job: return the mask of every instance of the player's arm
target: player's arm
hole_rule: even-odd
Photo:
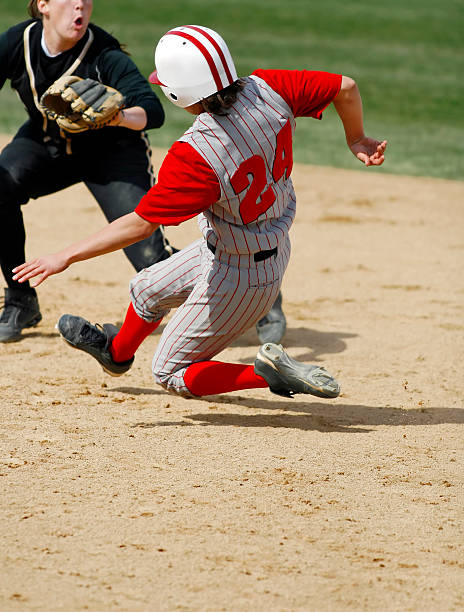
[[[354,80],[346,76],[322,71],[304,70],[257,70],[253,74],[263,79],[286,101],[295,117],[310,117],[321,120],[323,111],[332,102],[343,123],[348,145],[355,156],[367,166],[383,164],[384,159],[384,153],[386,146],[386,141],[379,141],[365,136],[363,125],[363,116],[361,96]]]
[[[137,131],[144,130],[147,124],[147,115],[145,109],[139,106],[136,107],[124,108],[116,115],[114,119],[110,121],[107,125],[115,127],[123,127]]]
[[[164,123],[165,116],[163,108],[159,99],[147,81],[142,75],[131,58],[121,51],[112,49],[103,54],[99,59],[98,66],[101,76],[102,82],[115,88],[125,96],[126,102],[126,108],[121,111],[109,125],[124,127],[135,130],[158,128]]]
[[[33,278],[37,279],[30,284],[35,287],[41,284],[47,277],[65,270],[73,263],[89,259],[124,248],[149,236],[159,227],[159,223],[152,223],[142,218],[136,213],[132,212],[117,219],[94,234],[75,243],[57,252],[40,257],[25,263],[13,269],[14,275],[13,279],[20,283]]]
[[[348,146],[355,156],[367,166],[376,165],[381,165],[384,161],[384,154],[387,143],[386,141],[381,141],[368,137],[364,134],[363,113],[363,109],[362,102],[358,87],[354,80],[346,76],[342,76],[342,80],[340,90],[333,102],[335,108],[343,124],[345,132],[346,139]]]
[[[21,282],[37,277],[32,286],[38,286],[49,276],[63,271],[73,263],[89,259],[123,248],[150,236],[161,225],[176,225],[195,216],[206,209],[220,197],[220,189],[218,180],[213,171],[195,150],[186,143],[177,142],[171,148],[163,162],[158,175],[158,181],[141,200],[135,211],[117,219],[96,233],[57,252],[34,259],[19,266],[14,269],[14,280]]]

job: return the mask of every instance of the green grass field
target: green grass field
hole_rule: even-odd
[[[444,5],[432,0],[393,0],[381,6],[364,1],[329,0],[319,3],[301,0],[236,0],[232,3],[215,3],[210,0],[184,0],[152,2],[145,0],[95,0],[93,21],[113,33],[121,42],[125,42],[144,75],[153,69],[153,53],[155,42],[170,27],[187,23],[202,24],[218,30],[228,42],[240,75],[246,75],[256,68],[309,68],[338,72],[354,77],[363,96],[366,132],[370,135],[389,140],[388,159],[380,172],[430,176],[462,180],[464,176],[464,0],[448,0]],[[294,158],[300,162],[350,168],[361,168],[345,145],[342,127],[337,116],[330,107],[322,121],[298,119]],[[167,113],[166,123],[161,130],[150,132],[153,146],[168,147],[191,122],[190,116],[173,106],[159,93]],[[7,84],[0,93],[0,132],[13,133],[25,117],[24,110]],[[3,29],[26,18],[26,2],[0,0]]]

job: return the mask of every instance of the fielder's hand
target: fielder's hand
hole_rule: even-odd
[[[56,121],[59,126],[67,132],[76,133],[91,129],[98,129],[107,125],[118,115],[125,102],[124,96],[115,89],[89,78],[85,79],[75,76],[64,76],[53,83],[42,96],[40,100],[41,107],[49,119]]]
[[[377,166],[382,164],[385,159],[384,153],[387,145],[387,141],[379,141],[368,137],[364,137],[353,143],[349,144],[349,148],[357,158],[367,166],[375,165]]]

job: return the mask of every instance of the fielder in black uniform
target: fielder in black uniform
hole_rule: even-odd
[[[11,269],[25,261],[25,230],[21,208],[28,201],[63,189],[82,180],[94,196],[109,222],[132,211],[153,183],[154,179],[150,158],[150,147],[145,130],[160,127],[164,121],[164,111],[155,93],[116,39],[90,22],[93,0],[31,0],[28,7],[31,19],[12,27],[0,36],[0,90],[8,78],[26,107],[29,118],[0,155],[0,265],[7,284],[3,311],[0,320],[0,343],[19,340],[23,329],[37,324],[42,319],[35,290],[26,283],[21,285],[12,279]],[[77,133],[64,132],[55,121],[48,120],[40,106],[40,98],[50,85],[65,73],[97,80],[118,90],[125,96],[125,107],[107,127]],[[161,228],[150,237],[125,249],[127,256],[137,271],[168,257],[173,252]]]

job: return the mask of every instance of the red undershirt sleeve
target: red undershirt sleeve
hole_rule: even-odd
[[[195,216],[204,211],[220,199],[221,192],[219,182],[215,173],[206,161],[188,143],[177,141],[169,150],[159,170],[157,183],[143,196],[135,210],[137,214],[147,221],[164,225],[177,225]]]
[[[340,91],[342,75],[322,71],[302,70],[263,70],[259,69],[252,73],[261,78],[277,93],[285,100],[290,107],[295,117],[312,117],[321,120],[323,111],[334,99]]]

